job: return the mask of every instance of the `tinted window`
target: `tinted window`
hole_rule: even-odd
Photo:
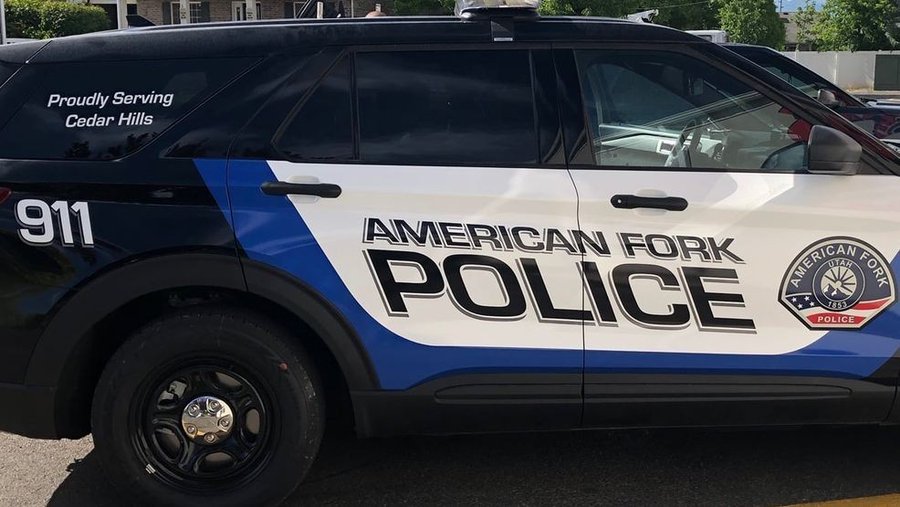
[[[283,132],[276,140],[276,145],[282,153],[293,159],[321,160],[348,159],[353,158],[353,148],[351,106],[351,67],[348,58],[343,58],[326,76],[307,100],[301,104]]]
[[[524,164],[537,162],[537,149],[530,60],[527,50],[482,51],[412,51],[356,54],[358,99],[359,155],[362,161],[399,164],[414,163],[439,164]]]
[[[591,50],[576,52],[586,112],[592,137],[595,163],[605,166],[620,166],[799,171],[805,167],[806,147],[811,125],[795,116],[791,111],[709,64],[675,53],[660,52]]]
[[[786,57],[783,57],[779,54],[771,54],[767,51],[750,48],[735,48],[734,51],[757,64],[773,74],[801,90],[812,97],[815,97],[819,89],[828,88],[827,84],[809,72],[803,72],[793,68],[790,61],[785,62]]]
[[[15,86],[34,86],[29,98],[0,133],[0,156],[11,158],[63,159],[115,159],[131,153],[152,140],[249,64],[248,60],[205,60],[57,64],[23,69],[21,78],[13,82]]]

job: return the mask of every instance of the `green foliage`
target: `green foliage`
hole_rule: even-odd
[[[819,50],[846,50],[855,51],[889,49],[896,47],[897,23],[899,12],[896,0],[826,0],[815,28]]]
[[[540,9],[541,15],[577,15],[621,18],[633,13],[655,9],[660,12],[653,22],[659,24],[684,30],[717,28],[718,24],[715,9],[710,6],[710,2],[687,2],[683,0],[543,0]]]
[[[786,29],[776,10],[773,0],[719,0],[719,16],[721,29],[727,31],[730,39],[735,42],[768,46],[779,50],[784,46]]]
[[[638,0],[543,0],[540,7],[540,13],[543,15],[567,15],[611,17],[620,18],[632,13],[644,10],[640,6],[641,2]]]
[[[455,0],[395,0],[394,5],[394,9],[398,15],[452,15],[454,11]]]
[[[806,0],[805,4],[799,8],[794,15],[793,19],[797,27],[797,42],[800,47],[807,49],[815,49],[819,44],[817,32],[817,28],[820,18],[820,13],[816,10],[816,6],[814,0]]]
[[[40,39],[73,35],[109,29],[109,20],[104,10],[100,7],[55,0],[6,0],[6,15],[8,36]]]
[[[719,29],[719,23],[717,12],[717,6],[714,1],[708,2],[703,2],[679,0],[658,0],[653,8],[658,9],[659,14],[653,21],[654,23],[671,27],[682,30],[696,30]]]

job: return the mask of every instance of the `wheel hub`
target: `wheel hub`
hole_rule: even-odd
[[[221,399],[210,396],[200,396],[187,404],[182,413],[181,421],[183,430],[189,439],[196,442],[208,444],[214,444],[220,442],[229,436],[232,430],[234,422],[234,415],[230,406]]]

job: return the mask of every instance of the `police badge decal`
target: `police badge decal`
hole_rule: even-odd
[[[846,237],[834,237],[821,240],[807,247],[791,264],[782,283],[779,300],[810,329],[860,329],[893,303],[896,297],[893,275],[889,264],[883,256],[872,246],[858,239]]]

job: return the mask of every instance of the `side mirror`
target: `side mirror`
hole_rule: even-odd
[[[818,89],[817,101],[829,108],[834,108],[840,106],[841,104],[834,93],[830,90],[824,89]]]
[[[852,175],[859,171],[862,149],[861,145],[845,133],[823,125],[815,125],[811,131],[808,146],[808,172],[814,174]]]

